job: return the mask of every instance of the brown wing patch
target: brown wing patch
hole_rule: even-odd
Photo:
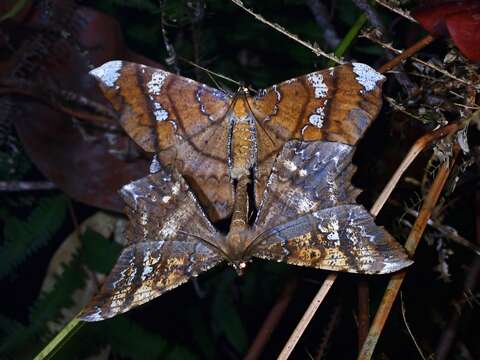
[[[122,188],[121,194],[127,205],[126,212],[130,221],[126,231],[128,246],[124,249],[112,271],[105,281],[99,293],[87,307],[82,316],[82,320],[95,321],[108,318],[142,304],[183,283],[193,276],[205,271],[222,261],[223,257],[216,243],[218,235],[214,227],[208,220],[182,177],[176,172],[171,173],[161,168],[156,173],[131,183]]]
[[[126,213],[130,220],[127,230],[127,238],[129,242],[136,243],[144,241],[165,240],[174,239],[178,236],[178,232],[188,232],[213,243],[215,239],[216,230],[204,214],[195,197],[190,191],[186,183],[178,172],[171,173],[163,168],[160,171],[124,186],[121,191],[122,197],[127,204]]]
[[[224,118],[232,100],[224,93],[189,79],[143,65],[112,60],[91,72],[98,79],[103,92],[121,115],[121,123],[127,133],[147,152],[156,152],[163,166],[174,165],[185,176],[199,196],[211,219],[215,221],[226,217],[230,214],[233,202],[232,187],[227,168],[227,125]]]
[[[382,228],[375,225],[373,219],[361,205],[341,205],[334,207],[317,211],[276,227],[265,232],[255,241],[256,245],[251,250],[253,256],[271,260],[283,261],[295,265],[306,266],[335,271],[343,271],[355,273],[377,274],[394,272],[412,264],[403,248]]]
[[[229,151],[229,128],[225,116],[233,103],[231,97],[220,91],[179,76],[141,65],[116,61],[104,65],[92,72],[102,81],[102,88],[117,110],[122,113],[121,121],[126,130],[138,144],[148,151],[157,151],[161,162],[166,165],[173,163],[192,185],[213,221],[230,216],[233,203],[233,192],[227,166]],[[248,107],[258,121],[254,139],[255,151],[244,150],[245,154],[255,153],[255,159],[250,157],[255,164],[255,192],[257,206],[259,204],[276,155],[287,141],[294,139],[335,141],[354,146],[381,108],[381,87],[384,77],[365,64],[354,63],[316,72],[286,81],[263,91],[255,98],[247,97]],[[233,149],[232,154],[240,154],[239,149]],[[243,171],[246,166],[240,164],[239,168]]]
[[[135,307],[145,303],[174,288],[186,282],[192,277],[211,268],[223,260],[216,252],[194,239],[179,235],[179,239],[167,241],[143,242],[131,245],[123,250],[114,268],[105,281],[100,291],[85,308],[80,318],[85,321],[100,321],[125,312]]]
[[[351,163],[355,147],[340,143],[319,141],[313,142],[303,142],[294,140],[287,143],[277,158],[255,221],[255,225],[267,229],[294,219],[304,214],[324,208],[332,207],[343,204],[353,204],[359,192],[350,182],[356,168]]]
[[[271,174],[265,194],[252,230],[251,243],[247,247],[246,255],[287,262],[291,264],[316,267],[329,270],[368,273],[383,273],[395,271],[411,263],[402,247],[382,228],[376,226],[371,215],[361,206],[354,203],[359,191],[351,185],[350,181],[355,169],[351,162],[354,150],[354,146],[333,142],[303,142],[294,140],[287,143],[277,158]]]
[[[286,141],[293,139],[309,141],[323,140],[339,142],[344,144],[355,145],[381,109],[382,102],[381,93],[381,86],[385,77],[365,64],[353,63],[319,71],[286,81],[261,92],[259,96],[251,100],[251,106],[254,114],[262,125],[262,129],[258,129],[258,160],[256,182],[256,200],[258,205],[261,199],[275,156],[280,150]],[[269,134],[267,138],[265,131]],[[273,138],[273,143],[269,138]]]

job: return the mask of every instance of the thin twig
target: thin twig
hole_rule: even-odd
[[[384,95],[384,98],[394,110],[398,111],[406,115],[407,116],[412,118],[421,122],[424,122],[424,119],[421,117],[411,113],[407,111],[404,105],[400,104],[394,99],[388,96]]]
[[[480,247],[472,243],[465,238],[458,234],[456,230],[449,226],[441,223],[435,220],[429,219],[427,224],[435,229],[450,240],[472,251],[478,255],[480,255]],[[410,214],[416,217],[418,216],[418,212],[413,209],[405,209],[406,213]]]
[[[411,16],[409,11],[398,8],[390,4],[385,1],[381,0],[375,0],[376,2],[382,6],[383,6],[391,11],[396,13],[401,16],[415,23],[418,23],[416,19],[415,19]]]
[[[53,182],[47,181],[0,181],[0,191],[10,192],[25,191],[50,190],[58,188]]]
[[[370,298],[369,285],[367,279],[362,278],[357,281],[357,296],[358,328],[357,332],[358,340],[358,348],[360,349],[367,336],[370,322],[370,313],[369,308]],[[378,14],[368,1],[364,0],[353,0],[353,3],[361,10],[362,10],[371,25],[378,29],[384,36],[387,36],[385,27]]]
[[[423,360],[427,360],[424,355],[422,350],[418,344],[411,330],[406,318],[406,314],[405,305],[403,299],[403,293],[401,292],[400,291],[401,309],[402,315],[405,326],[420,355]]]
[[[297,285],[295,280],[290,280],[282,291],[279,297],[267,316],[262,326],[258,332],[244,359],[245,360],[254,360],[259,358],[272,333],[283,316],[292,298],[293,292]]]
[[[391,70],[397,66],[403,61],[408,58],[412,57],[412,55],[416,53],[421,49],[433,42],[435,39],[432,35],[427,35],[421,39],[411,46],[402,52],[400,52],[398,56],[395,57],[388,62],[381,66],[378,70],[381,74]]]
[[[311,50],[314,54],[318,56],[322,56],[335,62],[336,63],[341,64],[346,63],[332,54],[330,54],[325,52],[317,46],[312,44],[309,42],[301,39],[296,35],[291,33],[281,26],[277,24],[271,22],[267,20],[262,16],[256,13],[244,6],[243,2],[239,0],[230,0],[235,4],[250,14],[258,20],[263,23],[271,27],[293,40],[299,43],[305,47]]]
[[[454,165],[456,156],[454,156],[454,160],[449,162],[444,162],[440,167],[432,185],[423,203],[418,216],[409,235],[405,244],[405,249],[410,256],[413,256],[425,229],[428,220],[440,196],[441,192]],[[406,274],[406,269],[392,275],[374,319],[367,338],[361,350],[357,360],[370,360],[378,340],[404,279]],[[458,155],[458,147],[454,152]]]
[[[158,0],[160,10],[161,8],[160,25],[162,33],[163,43],[168,55],[165,59],[165,61],[173,70],[176,74],[180,74],[180,69],[179,69],[177,60],[177,56],[175,48],[169,39],[165,24],[165,10],[164,12],[165,4],[165,0]]]
[[[337,277],[337,273],[330,273],[325,280],[314,298],[305,312],[301,320],[300,321],[284,347],[278,358],[280,360],[286,360],[289,356],[308,325],[313,317],[318,308],[322,303],[327,294],[331,287],[334,283]]]
[[[320,360],[324,358],[326,352],[332,336],[340,318],[341,311],[342,309],[341,305],[336,305],[328,323],[325,327],[324,334],[320,343],[319,348],[315,356],[314,360]]]
[[[445,70],[437,66],[430,63],[424,61],[412,55],[409,59],[410,59],[432,69],[439,72],[444,75],[452,79],[463,83],[470,86],[474,86],[476,85],[464,79],[459,78]],[[395,48],[391,45],[381,41],[375,38],[371,33],[367,32],[363,32],[361,36],[366,38],[375,43],[381,46],[398,54],[405,52]]]
[[[369,297],[369,285],[366,279],[363,278],[358,280],[357,284],[357,288],[358,306],[357,304],[358,312],[358,347],[359,351],[367,336],[370,324]]]
[[[233,83],[239,86],[242,84],[240,82],[228,77],[227,76],[213,71],[199,65],[187,59],[180,56],[178,58],[182,61],[183,61],[189,64],[206,72],[215,76]]]
[[[373,216],[377,216],[380,210],[384,205],[403,174],[421,151],[434,141],[454,133],[464,126],[464,123],[453,123],[434,131],[426,134],[416,141],[409,151],[380,195],[375,202],[370,211]]]
[[[456,303],[460,305],[452,309],[449,321],[438,342],[436,349],[436,360],[447,360],[449,357],[450,350],[455,339],[457,331],[457,329],[464,311],[464,306],[466,302],[463,297],[463,294],[468,291],[474,291],[476,286],[480,283],[480,258],[476,257],[470,267],[464,283],[462,297]],[[476,242],[480,247],[480,192],[476,191],[475,210],[476,216],[475,220],[476,236]]]

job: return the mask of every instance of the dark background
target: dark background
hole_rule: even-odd
[[[3,232],[0,241],[0,359],[31,359],[66,322],[80,310],[117,257],[121,246],[109,235],[103,236],[91,229],[82,233],[80,246],[68,245],[74,256],[59,255],[60,263],[50,265],[61,273],[47,275],[47,267],[62,243],[85,220],[97,213],[102,204],[111,218],[123,217],[101,196],[116,192],[113,182],[97,185],[94,194],[84,198],[89,182],[101,172],[113,172],[126,165],[139,164],[129,175],[131,180],[144,171],[148,156],[119,141],[113,145],[105,142],[102,129],[67,116],[29,97],[3,95],[0,102],[1,137],[0,180],[9,182],[53,180],[63,190],[0,191],[0,216]],[[257,89],[331,65],[327,61],[260,22],[229,1],[200,0],[196,1],[103,0],[99,1],[27,1],[26,12],[0,24],[1,71],[5,78],[21,78],[48,86],[48,90],[62,88],[95,99],[100,96],[88,87],[88,69],[114,58],[126,58],[144,62],[143,55],[167,70],[215,86],[206,72],[190,66],[181,57]],[[325,277],[327,272],[255,260],[242,278],[223,265],[145,305],[110,320],[85,325],[58,353],[54,359],[239,359],[246,353],[263,321],[287,284],[296,284],[292,300],[263,353],[262,359],[275,359]],[[428,227],[402,290],[403,305],[409,327],[426,358],[434,358],[446,329],[454,329],[455,339],[447,359],[475,359],[480,357],[478,303],[480,296],[474,285],[480,270],[479,257],[438,230],[449,226],[469,241],[475,243],[475,221],[478,211],[476,149],[476,128],[469,130],[470,153],[462,155],[432,217],[442,227]],[[383,110],[359,145],[354,161],[358,168],[353,183],[364,190],[358,201],[369,209],[416,138],[465,114],[455,103],[464,103],[467,92],[464,85],[407,61],[399,79],[390,73],[383,93],[403,106],[400,112],[385,101]],[[389,277],[341,274],[293,353],[295,359],[317,358],[319,351],[324,351],[324,359],[354,359],[357,353],[357,286],[359,279],[369,279],[371,314],[376,310]],[[439,157],[429,148],[405,175],[377,219],[403,244],[415,218],[408,211],[417,211],[439,165]],[[324,36],[324,27],[315,22],[315,1],[292,0],[276,1],[244,1],[255,12],[328,51],[334,51]],[[402,317],[401,302],[397,299],[375,352],[375,359],[412,359],[420,357]],[[461,56],[447,39],[438,40],[417,55],[465,79],[477,68]],[[426,34],[420,27],[379,6],[374,9],[383,23],[385,39],[403,50]],[[350,0],[323,1],[327,21],[342,40],[362,13]],[[356,35],[344,56],[377,67],[388,61],[384,49]],[[168,65],[162,27],[176,53],[175,61]],[[99,153],[113,151],[110,146],[122,148],[118,164]],[[78,7],[88,6],[111,16],[97,18]],[[81,154],[84,167],[69,164],[68,158]],[[70,139],[80,138],[88,144],[84,149]],[[219,79],[222,86],[235,90],[237,86]],[[53,286],[40,291],[45,277]],[[452,327],[452,317],[461,313],[457,326]],[[410,0],[403,7],[411,9],[419,4]],[[465,282],[469,276],[473,279],[465,291]],[[454,61],[443,61],[448,53]],[[41,34],[45,42],[38,45]]]

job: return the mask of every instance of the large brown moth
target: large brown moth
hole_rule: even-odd
[[[208,219],[194,194],[178,171],[160,167],[158,172],[124,186],[121,193],[127,205],[126,211],[130,221],[126,234],[128,243],[98,294],[83,312],[81,319],[88,321],[103,320],[145,303],[226,260],[240,274],[254,257],[328,270],[370,274],[380,274],[393,272],[411,264],[405,251],[382,227],[378,227],[364,207],[354,202],[359,192],[350,182],[355,168],[351,163],[354,147],[346,144],[324,141],[305,142],[293,140],[286,143],[274,164],[254,223],[250,226],[247,221],[248,199],[246,188],[249,177],[241,177],[238,183],[231,227],[227,235],[218,232]]]

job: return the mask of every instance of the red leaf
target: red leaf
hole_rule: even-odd
[[[449,16],[446,21],[447,27],[450,35],[452,39],[461,52],[468,58],[473,61],[480,61],[480,10],[476,13],[470,14],[461,13]]]
[[[21,116],[15,119],[14,124],[26,151],[39,169],[46,177],[54,182],[65,192],[76,200],[95,206],[111,210],[122,211],[125,206],[116,192],[121,186],[148,173],[148,160],[142,156],[142,152],[129,138],[125,133],[114,133],[88,127],[81,123],[75,124],[70,117],[32,99],[14,97],[15,106],[22,109]],[[51,2],[53,8],[49,10],[51,15],[42,14],[38,7],[34,7],[31,14],[18,28],[27,30],[22,32],[11,29],[10,34],[21,44],[13,58],[22,59],[22,54],[33,54],[19,73],[19,77],[33,81],[59,84],[65,89],[109,107],[110,103],[103,96],[97,87],[96,81],[88,74],[89,68],[113,59],[122,59],[140,62],[157,67],[161,65],[134,53],[125,44],[118,21],[109,16],[89,8],[76,6],[74,1],[57,0]],[[64,23],[79,21],[78,30],[69,35],[74,38],[61,39],[51,44],[45,44],[43,34],[29,33],[27,29],[37,27],[46,29],[60,26],[52,21]],[[7,74],[14,73],[8,69],[17,69],[22,65],[10,59],[0,64],[0,69]],[[68,45],[77,41],[86,51],[86,55],[76,47]]]
[[[480,0],[469,0],[467,1],[441,1],[429,2],[429,4],[414,12],[413,16],[428,32],[435,36],[439,36],[450,35],[455,44],[466,57],[473,61],[478,61],[480,58],[480,52],[479,48],[480,40],[478,32],[480,31]]]

